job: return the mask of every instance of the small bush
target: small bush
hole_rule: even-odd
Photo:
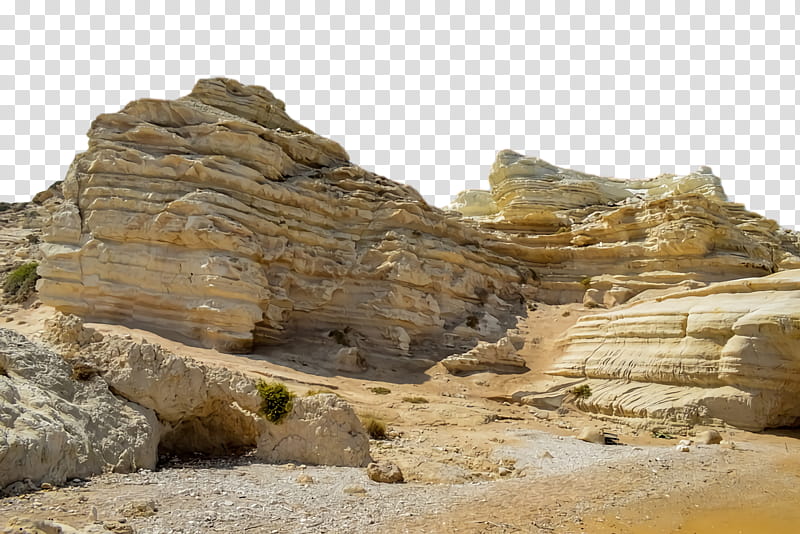
[[[580,282],[584,287],[588,289],[590,287],[592,280],[592,278],[590,277],[584,277]]]
[[[3,293],[10,298],[11,302],[24,302],[35,290],[36,281],[40,278],[37,272],[38,262],[33,261],[19,266],[8,274],[3,285]]]
[[[362,423],[367,433],[371,439],[382,440],[387,438],[387,427],[385,422],[375,416],[367,415],[361,418]]]
[[[385,387],[380,386],[376,387],[372,387],[368,390],[377,395],[387,395],[391,393],[391,390]]]
[[[586,384],[582,384],[584,385],[577,386],[569,390],[576,398],[583,399],[589,398],[592,394],[590,386]]]
[[[293,403],[294,394],[290,392],[284,384],[275,382],[268,383],[260,379],[256,386],[258,392],[261,397],[262,401],[260,413],[272,423],[279,423],[290,413]]]
[[[426,404],[430,402],[426,399],[427,398],[416,396],[412,397],[405,397],[402,399],[404,403],[405,402],[415,404]]]

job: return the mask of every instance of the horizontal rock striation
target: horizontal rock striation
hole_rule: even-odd
[[[511,324],[520,308],[520,287],[530,276],[524,262],[510,254],[480,249],[488,234],[426,204],[415,191],[350,164],[348,155],[337,143],[314,134],[285,115],[283,103],[263,88],[224,79],[200,80],[190,95],[174,101],[144,99],[133,102],[117,113],[99,115],[90,128],[88,150],[76,157],[63,183],[64,200],[45,229],[39,291],[42,302],[88,319],[142,326],[229,352],[250,351],[255,343],[277,344],[299,339],[329,341],[347,331],[347,344],[385,355],[412,354],[418,348],[428,356],[455,351],[442,345],[443,334],[461,325],[471,316],[490,315],[502,324]],[[505,330],[501,328],[485,339],[495,342]]]
[[[581,318],[562,340],[563,356],[552,371],[555,375],[589,379],[592,396],[578,401],[580,408],[610,415],[674,421],[690,424],[721,422],[749,430],[798,425],[800,418],[800,270],[790,270],[764,277],[731,281],[627,305],[608,312]]]
[[[745,210],[742,205],[728,202],[719,179],[705,166],[686,176],[663,175],[651,180],[624,180],[600,177],[554,166],[542,160],[505,150],[499,152],[489,177],[492,193],[471,191],[461,195],[450,208],[468,216],[483,229],[493,232],[494,238],[483,243],[486,248],[497,253],[513,255],[534,265],[541,279],[539,298],[550,303],[579,302],[587,288],[599,289],[599,303],[616,305],[644,290],[665,290],[680,284],[703,285],[712,282],[763,275],[800,265],[797,234],[780,229],[775,222]],[[617,292],[605,303],[605,292]]]

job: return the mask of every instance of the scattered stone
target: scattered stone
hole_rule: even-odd
[[[695,442],[699,444],[709,445],[720,444],[722,441],[722,436],[718,431],[713,429],[709,429],[698,433],[695,436]]]
[[[40,489],[45,490],[51,490],[53,489],[53,485],[45,482],[40,485]]]
[[[155,501],[151,500],[142,500],[138,501],[131,501],[126,503],[117,510],[119,514],[127,518],[149,517],[155,515],[158,510],[158,507]]]
[[[606,444],[604,431],[602,429],[595,427],[584,427],[577,436],[577,439],[587,442],[599,444]]]
[[[337,370],[341,372],[352,373],[360,373],[366,371],[368,366],[360,350],[356,347],[346,347],[338,350],[334,358]]]
[[[314,480],[312,476],[305,474],[301,474],[303,475],[298,476],[296,480],[297,483],[302,484],[311,484],[315,481]]]
[[[134,530],[132,526],[129,525],[124,522],[115,520],[111,520],[109,521],[103,521],[102,526],[107,530],[116,534],[134,534]]]
[[[387,483],[400,483],[404,482],[404,477],[400,468],[396,464],[390,463],[378,463],[372,462],[367,467],[367,474],[370,479],[376,482]]]
[[[343,493],[351,495],[366,495],[367,491],[363,486],[355,485],[344,486]]]

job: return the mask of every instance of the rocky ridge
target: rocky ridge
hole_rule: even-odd
[[[44,303],[88,319],[143,326],[226,351],[250,351],[254,344],[275,344],[299,340],[328,347],[323,357],[333,358],[342,345],[361,347],[376,355],[449,354],[470,348],[477,340],[496,341],[514,321],[530,272],[518,258],[481,249],[484,233],[426,204],[416,191],[357,167],[338,144],[308,131],[285,115],[283,103],[262,87],[242,85],[231,79],[200,80],[190,94],[175,101],[144,99],[133,102],[119,112],[99,115],[89,131],[89,149],[76,157],[63,183],[64,199],[45,229],[39,293]],[[505,325],[483,335],[447,336],[471,317]]]
[[[581,302],[587,289],[596,290],[593,300],[603,306],[617,305],[644,291],[660,291],[698,287],[714,282],[763,275],[800,266],[800,242],[796,233],[782,230],[775,222],[748,211],[740,204],[728,202],[720,181],[707,166],[685,176],[664,175],[648,180],[626,180],[600,177],[555,166],[535,157],[527,157],[509,150],[499,151],[489,177],[491,191],[470,191],[460,194],[451,207],[494,236],[483,245],[496,253],[507,253],[532,264],[540,280],[537,299],[551,303]]]

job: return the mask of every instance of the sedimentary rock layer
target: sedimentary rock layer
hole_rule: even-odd
[[[578,402],[582,408],[611,415],[670,420],[692,424],[719,421],[750,430],[799,424],[800,418],[800,270],[790,270],[768,276],[714,284],[703,288],[627,305],[605,313],[584,317],[566,334],[562,344],[564,354],[552,372],[557,375],[590,379],[591,396]]]
[[[719,179],[705,166],[686,176],[662,175],[650,180],[625,180],[600,177],[554,166],[542,160],[505,150],[499,152],[489,177],[491,192],[470,191],[459,196],[451,208],[469,217],[483,229],[492,231],[495,237],[483,243],[486,248],[498,253],[508,253],[532,263],[541,280],[538,297],[549,302],[580,301],[587,288],[600,290],[599,301],[604,306],[605,292],[616,291],[608,304],[617,304],[642,291],[667,289],[688,281],[696,285],[745,277],[766,275],[779,270],[800,266],[797,234],[780,229],[775,222],[745,210],[742,205],[728,202]]]
[[[249,351],[255,343],[282,343],[300,338],[356,346],[387,355],[408,354],[422,348],[427,357],[470,347],[442,346],[443,335],[469,320],[489,316],[501,325],[512,323],[520,305],[519,293],[530,272],[518,258],[481,249],[486,233],[427,205],[414,190],[354,166],[339,144],[314,134],[288,117],[281,102],[265,89],[224,79],[200,80],[190,95],[174,101],[139,99],[117,113],[99,115],[90,128],[88,150],[76,157],[62,185],[65,199],[45,229],[39,298],[57,309],[91,319],[139,325],[229,351]],[[475,337],[496,341],[506,328],[498,328],[486,336]]]

